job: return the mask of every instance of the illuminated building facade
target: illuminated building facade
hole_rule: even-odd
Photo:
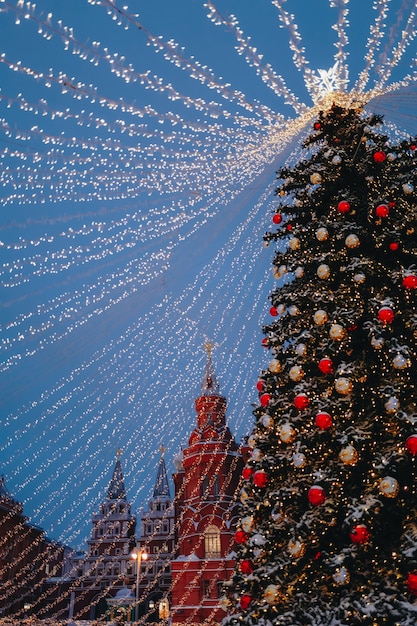
[[[226,399],[220,393],[211,359],[211,344],[207,343],[207,360],[202,385],[202,393],[195,401],[197,423],[189,439],[188,445],[182,452],[182,456],[176,460],[176,471],[174,475],[176,510],[176,530],[177,552],[172,564],[172,600],[171,615],[173,624],[219,623],[224,615],[219,603],[223,585],[232,575],[235,565],[233,548],[237,513],[236,495],[243,466],[242,451],[235,441],[226,423]]]

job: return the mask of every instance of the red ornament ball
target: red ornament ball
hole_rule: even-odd
[[[254,473],[253,478],[253,482],[255,486],[260,487],[262,488],[266,486],[268,482],[268,474],[263,470],[259,470]]]
[[[373,158],[376,163],[383,163],[386,159],[386,154],[382,151],[381,150],[374,153]]]
[[[327,358],[323,358],[319,361],[318,366],[319,370],[324,374],[332,374],[334,370],[334,368],[333,361],[329,358],[325,357]]]
[[[262,341],[262,346],[266,348],[270,347],[269,346],[269,340],[267,338],[263,338]]]
[[[299,394],[294,398],[293,402],[295,407],[299,410],[303,410],[307,408],[309,406],[310,402],[309,398],[304,394]]]
[[[381,204],[377,206],[375,210],[375,215],[380,218],[384,218],[388,217],[390,211],[389,207],[385,204]]]
[[[254,470],[252,467],[248,466],[245,466],[242,472],[242,478],[245,480],[249,480],[252,476],[254,472]]]
[[[364,524],[359,524],[353,528],[350,534],[350,538],[353,543],[364,544],[370,540],[370,534],[367,528]]]
[[[326,412],[319,412],[316,416],[315,420],[316,426],[322,430],[326,430],[330,428],[333,424],[332,418],[330,414]]]
[[[280,224],[282,221],[282,215],[278,213],[277,213],[273,216],[272,220],[274,224]]]
[[[414,151],[415,149],[416,151],[417,147],[416,144],[410,144],[410,150]]]
[[[243,610],[247,610],[249,607],[252,601],[252,596],[248,594],[243,594],[240,599],[240,606]]]
[[[321,123],[319,122],[315,122],[314,125],[314,130],[320,130],[321,128]]]
[[[278,315],[278,312],[275,306],[272,306],[269,311],[272,317],[273,315],[274,317]]]
[[[256,387],[258,391],[262,391],[264,388],[264,382],[261,380],[259,380],[256,385]]]
[[[417,595],[417,573],[413,572],[414,573],[409,573],[407,579],[407,586],[409,590],[409,591],[415,595]]]
[[[325,502],[326,498],[326,493],[322,487],[317,485],[313,485],[308,492],[308,500],[313,506],[317,506],[321,505]]]
[[[412,434],[414,435],[409,436],[406,441],[405,444],[406,448],[410,454],[414,455],[413,456],[417,455],[417,434]]]
[[[268,406],[271,396],[267,393],[260,395],[260,402],[261,406],[265,407]]]
[[[382,307],[378,312],[378,320],[383,323],[386,324],[390,324],[394,321],[395,315],[393,310],[389,307]]]
[[[402,284],[404,288],[409,289],[416,289],[417,287],[417,276],[412,274],[409,274],[403,278]]]
[[[238,529],[235,533],[234,538],[236,543],[241,544],[245,543],[249,538],[249,536],[246,532],[241,529]]]
[[[339,202],[337,208],[340,213],[346,213],[350,211],[351,206],[349,202],[345,200]]]
[[[242,573],[247,575],[252,573],[253,571],[253,566],[252,562],[248,559],[245,559],[240,562],[239,568]]]
[[[391,242],[389,245],[389,249],[392,251],[397,251],[399,248],[399,243],[397,242]]]

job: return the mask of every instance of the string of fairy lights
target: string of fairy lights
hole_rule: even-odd
[[[43,400],[41,412],[48,425],[56,455],[60,453],[60,441],[68,435],[68,429],[61,430],[62,419],[69,422],[71,431],[77,431],[84,425],[79,436],[80,455],[85,454],[87,445],[89,450],[87,458],[89,475],[94,472],[101,455],[100,449],[94,450],[94,432],[105,429],[109,431],[109,445],[113,429],[123,430],[128,422],[134,424],[140,418],[143,422],[140,434],[132,427],[126,446],[135,448],[143,434],[161,429],[168,438],[173,438],[177,426],[176,421],[165,423],[166,410],[172,411],[172,398],[178,395],[170,388],[161,387],[161,396],[153,401],[154,411],[148,415],[139,416],[134,398],[138,379],[138,366],[137,355],[131,354],[135,347],[135,337],[140,337],[144,348],[150,355],[149,369],[155,368],[167,349],[174,350],[177,341],[175,336],[152,355],[152,340],[170,320],[174,309],[179,315],[172,329],[181,335],[188,330],[187,342],[198,343],[202,320],[217,309],[219,318],[215,332],[220,334],[226,323],[235,327],[240,316],[250,317],[263,310],[262,303],[263,290],[259,283],[249,311],[242,294],[248,287],[248,273],[259,276],[255,263],[261,263],[265,273],[263,284],[270,272],[263,250],[252,235],[253,222],[249,217],[240,227],[228,243],[230,250],[223,249],[212,263],[188,288],[177,301],[171,302],[170,309],[157,325],[150,314],[133,326],[123,338],[111,344],[78,372],[69,385],[70,389],[57,405],[54,398],[64,381],[60,381],[57,389],[53,389]],[[60,494],[53,490],[52,483],[56,478],[50,467],[55,461],[51,450],[46,456],[45,462],[40,464],[37,475],[28,475],[22,487],[31,486],[37,483],[54,495],[52,509],[65,510],[66,493]],[[247,387],[253,376],[248,358],[236,343],[236,353],[223,354],[221,370],[228,370],[237,354],[242,363],[248,363],[249,367],[242,367],[245,379],[237,378],[230,390],[230,397],[238,396],[242,385]],[[198,285],[212,280],[214,301],[208,300],[200,304],[199,318],[191,319],[193,303]],[[228,273],[216,279],[221,274],[225,256],[232,256],[236,245],[252,250],[253,266],[242,267],[238,258],[231,258]],[[43,429],[38,438],[32,437],[25,450],[20,453],[23,465],[34,454],[33,462],[42,454],[49,451],[39,447],[39,439],[45,436]],[[86,374],[93,364],[98,364],[97,380],[105,391],[102,397],[91,391],[85,379]],[[33,409],[40,410],[37,406],[23,414],[26,423],[24,430],[16,429],[12,437],[17,441],[37,428],[31,417]],[[142,453],[140,448],[127,473],[127,477],[136,475],[148,451],[145,447]],[[232,302],[225,304],[220,297],[227,284],[233,282],[237,294]],[[86,511],[93,509],[96,482],[90,477],[85,490],[93,496],[84,506]],[[121,396],[111,391],[116,387],[121,387],[123,396],[128,397],[126,409],[119,415],[116,408]],[[44,524],[44,514],[51,514],[51,503],[42,501],[36,513]],[[72,467],[74,471],[78,470],[80,459],[78,455],[66,461],[66,467]],[[186,376],[192,378],[193,362],[184,364]],[[264,218],[258,221],[257,236],[262,238]],[[247,420],[247,409],[238,418],[242,426]],[[150,394],[144,391],[143,402],[151,402],[152,389]],[[178,356],[170,363],[170,367],[177,369]],[[100,408],[104,403],[106,407],[105,413],[100,413]],[[71,482],[78,481],[77,475],[71,475]],[[78,386],[77,381],[81,376],[82,384]],[[64,412],[65,405],[72,407]],[[145,333],[149,334],[149,340],[144,337]],[[116,355],[109,359],[108,353]],[[76,523],[75,528],[80,529],[80,524]],[[192,424],[191,415],[187,421]]]
[[[285,0],[270,0],[277,32],[285,34],[290,59],[313,105],[294,89],[291,73],[279,71],[268,61],[241,23],[219,0],[201,2],[201,17],[217,36],[228,35],[232,50],[259,84],[260,98],[220,76],[217,66],[201,61],[176,39],[158,34],[155,27],[116,0],[89,0],[79,5],[96,17],[102,31],[87,36],[75,12],[71,18],[53,14],[47,0],[36,3],[19,0],[0,0],[0,18],[16,35],[29,38],[39,54],[25,54],[9,42],[0,53],[0,109],[1,201],[5,217],[0,224],[0,273],[3,298],[0,341],[4,431],[1,447],[1,470],[14,496],[24,502],[25,512],[52,535],[71,545],[83,545],[92,513],[105,490],[116,446],[125,450],[124,474],[134,503],[147,497],[161,442],[173,441],[167,455],[168,464],[194,424],[193,404],[202,370],[202,343],[208,335],[217,343],[216,371],[228,400],[228,413],[233,432],[240,437],[251,431],[251,405],[256,397],[254,382],[263,364],[260,329],[268,317],[268,295],[277,279],[270,272],[273,251],[261,245],[275,208],[273,193],[275,172],[285,159],[298,159],[298,145],[324,99],[345,91],[346,102],[358,99],[386,114],[391,134],[404,137],[414,123],[416,59],[412,46],[416,33],[416,3],[373,2],[362,65],[350,92],[350,21],[355,11],[352,2],[329,0],[335,38],[329,70],[313,70],[299,15]],[[120,34],[142,53],[132,60]],[[141,55],[152,64],[144,69]]]

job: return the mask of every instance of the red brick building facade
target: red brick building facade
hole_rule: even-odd
[[[218,606],[224,582],[230,578],[235,566],[233,549],[234,545],[233,539],[237,520],[237,500],[238,486],[243,466],[243,460],[240,447],[236,443],[226,423],[226,399],[220,394],[211,359],[211,345],[207,344],[208,356],[202,384],[202,393],[195,401],[197,423],[189,439],[188,445],[182,452],[182,458],[177,460],[174,477],[176,509],[177,547],[176,557],[172,563],[172,600],[171,615],[173,624],[184,624],[201,623],[211,624],[220,622],[225,613]]]

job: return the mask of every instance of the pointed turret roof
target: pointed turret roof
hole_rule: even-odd
[[[121,464],[120,460],[121,452],[120,448],[117,452],[117,460],[113,471],[113,475],[109,486],[106,498],[108,500],[126,500],[126,491],[124,483],[123,473]]]
[[[162,445],[160,449],[161,453],[161,457],[159,462],[157,475],[153,492],[153,498],[162,497],[171,498],[166,467],[164,459],[165,448]]]
[[[201,384],[202,388],[202,395],[208,396],[215,395],[219,395],[219,384],[216,378],[211,358],[211,354],[214,344],[207,340],[204,345],[207,352],[207,357],[205,369],[203,379]]]

